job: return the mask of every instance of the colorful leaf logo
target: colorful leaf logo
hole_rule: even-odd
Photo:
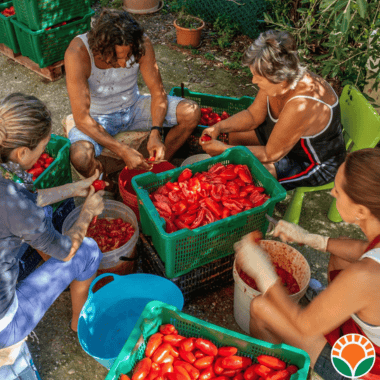
[[[371,342],[364,336],[357,334],[346,334],[337,340],[332,348],[331,357],[332,363],[337,372],[346,377],[351,378],[355,378],[367,374],[373,366],[375,361],[375,351]]]

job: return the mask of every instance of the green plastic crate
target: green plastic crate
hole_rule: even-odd
[[[158,331],[160,325],[168,323],[173,324],[177,329],[179,334],[186,337],[201,337],[212,341],[217,347],[226,346],[234,346],[238,348],[238,355],[249,357],[257,364],[256,357],[261,354],[271,355],[283,360],[288,364],[295,364],[299,369],[297,373],[291,376],[291,380],[306,380],[310,365],[310,359],[308,354],[301,349],[284,344],[278,344],[276,345],[247,336],[198,319],[180,311],[173,306],[157,301],[152,301],[147,304],[125,344],[109,372],[105,380],[119,380],[120,374],[130,374],[135,366],[144,356],[146,345],[150,336]]]
[[[265,214],[272,215],[276,203],[285,199],[286,191],[251,152],[246,147],[238,146],[227,150],[221,155],[189,165],[157,174],[149,172],[136,176],[132,179],[132,185],[137,195],[142,231],[145,235],[151,236],[155,248],[161,259],[165,264],[166,275],[169,279],[183,275],[196,268],[233,253],[233,244],[238,241],[245,235],[254,230],[260,230],[265,235],[268,225]],[[186,168],[190,168],[193,173],[206,171],[217,162],[224,164],[244,164],[248,166],[256,184],[264,187],[271,198],[260,206],[198,228],[193,230],[183,229],[170,234],[165,231],[166,222],[159,214],[149,197],[150,193],[169,181],[177,181],[179,175]]]
[[[11,21],[12,19],[16,19],[16,15],[8,17],[5,16],[0,13],[0,43],[2,43],[9,47],[16,54],[20,52],[20,48],[17,39],[14,27]],[[12,1],[8,1],[10,2],[0,3],[0,12],[9,7],[12,6]]]
[[[61,60],[63,60],[66,49],[73,38],[78,35],[86,32],[90,29],[91,21],[91,17],[95,12],[91,10],[88,14],[78,20],[70,22],[66,25],[47,30],[32,31],[23,24],[16,20],[12,19],[11,21],[14,25],[21,52],[22,55],[28,57],[42,68],[48,66]]]
[[[212,107],[214,111],[220,114],[224,111],[231,115],[233,115],[248,108],[253,102],[255,98],[253,97],[244,96],[239,98],[236,98],[214,95],[196,92],[191,91],[184,87],[184,98],[193,100],[198,103],[200,107]],[[182,97],[181,87],[173,87],[168,95]]]
[[[190,91],[185,87],[183,93],[184,98],[193,100],[200,105],[198,106],[205,108],[212,107],[214,111],[220,114],[225,111],[231,115],[231,116],[239,112],[247,109],[253,102],[255,98],[253,97],[244,96],[239,98],[228,97]],[[199,143],[199,137],[201,136],[202,132],[207,126],[198,125],[186,141],[189,147],[189,156],[202,153],[205,153]],[[182,95],[181,87],[173,87],[168,95],[181,97]],[[217,139],[228,144],[228,134],[221,134]]]
[[[52,26],[61,22],[73,19],[73,18],[83,16],[89,13],[91,9],[91,0],[13,0],[18,22],[19,21],[32,30],[36,31],[42,29]]]

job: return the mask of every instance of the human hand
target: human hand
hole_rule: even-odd
[[[156,161],[164,160],[166,148],[164,144],[163,144],[159,135],[151,133],[147,145],[147,149],[150,155],[150,157],[154,157]]]
[[[234,247],[236,252],[236,267],[244,271],[245,273],[256,281],[258,288],[263,294],[278,280],[278,276],[268,255],[255,241],[255,233],[251,233],[243,237],[243,238],[240,242],[236,243]]]
[[[316,234],[312,234],[307,231],[298,225],[284,221],[285,220],[280,220],[276,226],[274,230],[273,236],[278,237],[284,242],[295,242],[299,244],[304,244],[321,251],[326,252],[329,237],[324,236]]]
[[[89,193],[83,205],[82,212],[91,214],[91,217],[96,216],[102,213],[104,208],[104,203],[103,196],[105,192],[102,190],[95,192],[95,188],[91,185],[89,192]]]
[[[145,159],[142,154],[135,150],[126,146],[123,149],[119,154],[120,156],[124,161],[128,169],[147,170],[147,171],[151,170],[152,166],[152,165],[148,163]]]
[[[87,197],[89,193],[91,185],[92,185],[94,181],[98,179],[100,174],[98,169],[96,169],[94,175],[90,177],[73,183],[72,185],[74,189],[73,194],[74,197]],[[108,184],[110,183],[106,182],[106,186],[110,185]]]
[[[208,135],[209,136],[213,139],[217,139],[221,132],[219,123],[214,124],[214,125],[203,130],[200,140],[201,142],[201,140],[204,135]]]
[[[222,141],[211,139],[213,140],[207,141],[201,141],[200,139],[200,144],[204,151],[211,156],[216,156],[224,152],[228,147],[225,143],[221,142]]]

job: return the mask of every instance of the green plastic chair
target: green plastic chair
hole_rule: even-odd
[[[341,120],[343,128],[343,133],[346,145],[347,152],[351,152],[365,148],[374,148],[380,140],[380,116],[372,106],[356,88],[350,85],[346,85],[339,100],[341,109]],[[335,186],[333,181],[325,185],[314,187],[300,187],[295,189],[291,202],[287,209],[283,219],[292,223],[298,224],[302,208],[302,204],[305,193],[332,189]],[[334,222],[341,222],[342,218],[336,208],[336,201],[334,197],[328,212],[328,218]]]

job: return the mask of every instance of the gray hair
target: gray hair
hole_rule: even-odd
[[[51,115],[45,104],[41,102],[38,98],[20,93],[14,93],[9,95],[0,101],[0,157],[2,162],[7,162],[11,153],[15,148],[24,147],[34,150],[40,142],[48,136],[51,132],[52,121],[51,120]]]
[[[270,30],[260,34],[259,36],[246,51],[242,59],[243,64],[252,68],[259,75],[264,77],[273,83],[280,83],[287,80],[293,90],[299,81],[304,75],[306,71],[306,67],[302,66],[300,63],[295,40],[288,32]]]

